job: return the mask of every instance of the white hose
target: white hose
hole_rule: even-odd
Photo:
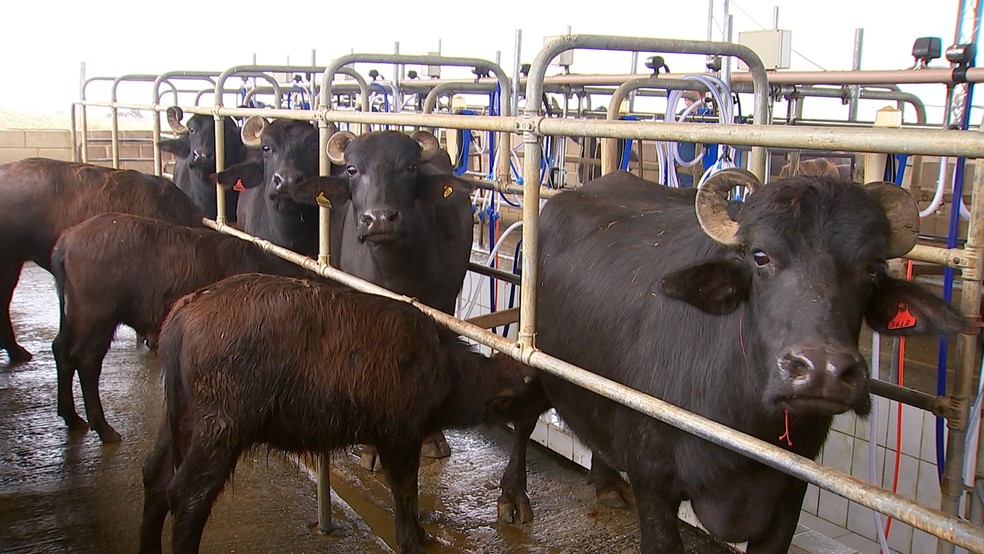
[[[878,396],[872,395],[871,417],[869,419],[869,482],[876,486],[881,486],[877,474],[877,466],[876,461],[878,429],[878,404],[880,400]],[[872,510],[878,541],[881,547],[881,554],[891,554],[884,529],[885,525],[884,517],[879,512]],[[871,349],[871,368],[876,378],[880,365],[880,334],[873,330]],[[896,448],[902,448],[898,444]]]
[[[471,296],[464,307],[460,306],[463,295],[459,295],[459,300],[458,317],[461,319],[469,319],[477,303],[478,296],[482,288],[484,281],[483,276],[479,276],[478,283],[473,287]],[[490,252],[485,264],[487,266],[493,261],[498,251],[508,236],[518,228],[522,227],[523,221],[516,221],[504,230]]]
[[[929,206],[918,214],[920,218],[924,218],[933,213],[939,208],[942,202],[944,192],[944,188],[946,180],[946,173],[948,165],[948,158],[941,156],[939,164],[939,172],[936,190]]]
[[[679,143],[657,142],[657,154],[663,184],[677,188],[680,184],[675,169],[676,163],[686,167],[692,167],[700,161],[702,152],[696,152],[693,160],[684,160],[679,151]],[[702,84],[709,90],[713,103],[718,108],[719,123],[733,123],[734,117],[730,87],[719,78],[709,75],[684,75],[683,80],[697,81]],[[677,116],[675,107],[683,97],[683,91],[671,90],[668,95],[664,120],[668,122],[682,121],[703,105],[703,102],[696,102]],[[718,157],[716,162],[706,170],[700,182],[706,179],[709,175],[728,167],[734,167],[730,146],[719,145]]]

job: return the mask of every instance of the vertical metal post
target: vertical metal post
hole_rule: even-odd
[[[858,114],[858,104],[860,93],[860,85],[848,85],[849,101],[849,108],[848,121],[856,121]],[[852,69],[856,71],[861,69],[861,59],[863,40],[863,28],[856,28],[853,51]]]
[[[112,167],[116,169],[120,169],[120,150],[119,139],[118,116],[118,110],[115,105],[116,101],[115,95],[114,95],[112,108],[110,108],[111,112],[111,149]]]
[[[72,158],[73,162],[79,162],[78,140],[76,122],[76,114],[77,104],[72,102],[70,113],[71,140]]]
[[[319,531],[324,534],[328,534],[334,529],[332,521],[330,487],[330,456],[327,454],[318,455],[317,481],[318,515]]]
[[[225,159],[224,155],[225,149],[224,122],[224,116],[214,115],[215,126],[215,153],[216,175],[225,169]],[[226,191],[217,181],[216,186],[216,193],[217,211],[216,222],[223,225],[227,223],[227,217],[225,203],[225,197]]]
[[[158,176],[162,176],[162,157],[160,149],[157,145],[158,145],[161,139],[161,126],[160,113],[157,109],[157,102],[155,102],[154,107],[155,108],[152,114],[152,120],[153,128],[152,132],[153,144],[153,152],[154,174]],[[175,98],[175,105],[177,105],[177,98]],[[176,91],[174,96],[177,96]]]
[[[85,62],[81,62],[80,77],[80,101],[81,135],[80,139],[81,145],[81,150],[80,154],[81,162],[88,163],[88,139],[87,116],[87,111],[85,91],[85,84],[86,80],[85,75]]]

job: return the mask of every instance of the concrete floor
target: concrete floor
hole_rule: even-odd
[[[12,316],[20,342],[36,356],[31,363],[0,369],[0,553],[74,552],[107,554],[136,551],[142,499],[140,467],[153,442],[163,396],[159,362],[143,347],[137,347],[133,331],[122,329],[104,364],[100,388],[108,419],[124,437],[120,444],[102,445],[94,433],[69,433],[55,410],[55,372],[49,344],[57,331],[57,304],[50,275],[29,263],[15,295]],[[429,552],[536,553],[599,552],[638,552],[637,523],[633,511],[609,509],[597,503],[582,468],[537,446],[531,447],[529,488],[536,519],[531,525],[501,525],[496,522],[497,483],[508,458],[509,431],[498,428],[450,432],[448,436],[454,452],[448,460],[424,460],[420,476],[422,522],[433,538]],[[354,452],[339,456],[332,465],[333,517],[340,530],[324,537],[313,530],[316,510],[315,487],[304,464],[261,448],[246,457],[215,507],[204,534],[202,552],[391,552],[394,544],[391,499],[383,477],[357,468]],[[688,552],[728,552],[727,548],[683,524]],[[81,393],[75,392],[81,414]]]

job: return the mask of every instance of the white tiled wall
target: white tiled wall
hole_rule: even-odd
[[[869,482],[870,431],[872,419],[877,419],[878,434],[875,438],[876,484],[889,490],[893,488],[897,453],[898,403],[879,398],[878,405],[867,421],[850,414],[838,415],[818,461],[828,466],[848,473]],[[902,405],[902,434],[897,489],[898,494],[926,506],[939,507],[941,495],[935,455],[935,417],[929,412]],[[824,533],[858,552],[876,554],[879,550],[872,510],[810,485],[802,512],[816,518],[804,517],[802,521],[820,521],[833,525],[824,527]],[[936,552],[936,538],[915,530],[903,523],[893,520],[887,542],[894,553],[907,554]]]

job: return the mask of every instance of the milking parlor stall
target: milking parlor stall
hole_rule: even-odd
[[[984,443],[981,439],[981,286],[984,240],[984,141],[973,93],[984,72],[975,66],[981,3],[955,2],[955,37],[913,36],[909,68],[879,67],[858,27],[846,69],[791,69],[804,54],[775,9],[772,25],[733,29],[735,2],[708,1],[706,35],[693,39],[593,34],[590,26],[531,40],[520,30],[493,55],[443,54],[440,42],[424,52],[363,51],[338,43],[311,52],[310,60],[263,64],[264,54],[209,71],[181,65],[165,72],[90,76],[85,63],[67,118],[0,118],[0,192],[1,282],[8,307],[0,391],[0,552],[121,552],[165,550],[219,552],[750,552],[871,553],[984,552]],[[231,273],[301,274],[315,287],[343,287],[388,298],[381,313],[364,296],[349,316],[334,301],[289,312],[262,312],[249,287],[229,298],[230,319],[187,327],[195,311],[250,277],[213,284]],[[164,239],[168,229],[114,236],[82,228],[87,218],[108,210],[167,219],[95,193],[130,181],[181,189],[195,218],[194,239]],[[471,345],[478,374],[452,363],[444,338],[431,358],[371,322],[387,310],[411,323],[407,303]],[[90,364],[83,309],[111,305],[113,338]],[[225,248],[197,242],[221,234],[245,241],[263,263],[232,270]],[[198,460],[204,447],[232,465],[214,466]],[[111,261],[125,242],[133,261]],[[17,213],[45,214],[20,228]],[[225,361],[192,365],[200,354]],[[199,493],[190,486],[220,476]],[[82,253],[104,265],[86,268]]]

